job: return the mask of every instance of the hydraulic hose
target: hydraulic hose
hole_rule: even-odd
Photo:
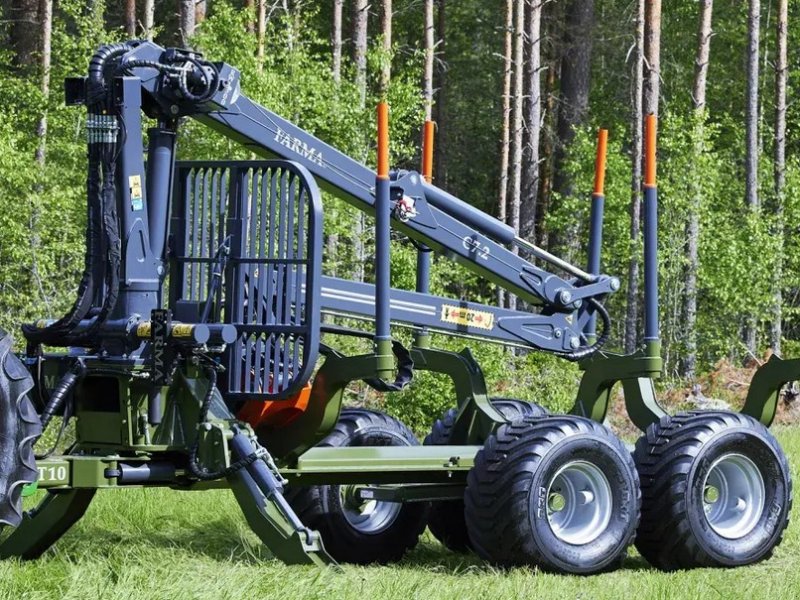
[[[595,343],[588,347],[574,352],[563,355],[563,357],[570,361],[579,361],[592,355],[601,349],[605,344],[610,336],[611,326],[610,316],[605,308],[599,301],[594,298],[588,298],[586,301],[599,315],[602,327],[602,332],[595,342]]]

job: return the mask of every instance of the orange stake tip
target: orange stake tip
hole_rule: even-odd
[[[377,107],[378,129],[377,168],[377,176],[383,178],[388,178],[389,174],[389,108],[387,102],[380,102]]]
[[[656,148],[657,126],[657,119],[655,115],[651,114],[646,116],[645,127],[645,175],[644,184],[647,186],[656,186]]]
[[[423,148],[422,175],[429,184],[432,180],[433,160],[434,136],[434,123],[431,121],[425,121],[423,132]]]
[[[604,129],[600,129],[598,133],[597,150],[595,166],[594,188],[593,193],[596,195],[604,195],[604,186],[606,167],[607,146],[608,134],[608,130]]]

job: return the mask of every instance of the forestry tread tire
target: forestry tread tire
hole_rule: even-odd
[[[472,546],[479,556],[502,567],[535,566],[547,571],[575,574],[590,574],[612,570],[620,565],[633,541],[638,523],[641,500],[638,479],[632,458],[620,440],[605,426],[581,417],[556,415],[537,418],[526,418],[501,426],[477,454],[474,467],[469,473],[465,501],[466,522]],[[608,521],[588,542],[579,544],[568,543],[556,534],[549,521],[548,496],[551,483],[566,466],[588,463],[595,466],[606,478],[610,504]]]
[[[12,351],[12,340],[10,335],[0,328],[0,458],[0,530],[4,525],[18,526],[22,519],[22,490],[25,485],[36,481],[38,476],[33,448],[35,442],[41,434],[41,423],[30,398],[29,393],[33,386],[33,380],[22,362]]]
[[[470,542],[464,515],[464,504],[463,500],[432,501],[428,521],[428,527],[436,539],[449,549],[455,552],[465,553],[471,550]],[[490,401],[509,421],[524,417],[536,417],[548,415],[546,410],[537,404],[521,400],[505,398],[491,398]],[[458,412],[458,408],[453,408],[444,413],[441,419],[437,419],[428,435],[424,441],[424,445],[446,445],[450,443],[450,437]]]
[[[380,531],[366,533],[353,526],[346,518],[341,498],[339,485],[315,485],[299,487],[287,487],[285,496],[303,523],[321,534],[326,550],[336,561],[356,564],[389,563],[400,559],[417,544],[427,522],[428,503],[420,502],[399,504],[399,512]],[[345,408],[341,412],[338,422],[318,447],[383,446],[412,446],[420,444],[414,435],[403,423],[381,412],[356,408]]]
[[[768,558],[782,539],[789,520],[792,503],[792,485],[788,461],[774,436],[759,422],[746,415],[728,412],[691,411],[664,418],[650,426],[637,442],[634,457],[640,477],[643,496],[642,518],[635,544],[642,556],[655,567],[664,570],[699,567],[730,567],[754,563]],[[721,457],[734,454],[746,456],[759,469],[765,488],[764,509],[752,530],[741,538],[731,539],[723,537],[714,530],[705,516],[703,501],[706,479],[714,462]]]

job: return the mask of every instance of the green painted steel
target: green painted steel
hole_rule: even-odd
[[[634,424],[643,431],[651,424],[667,414],[657,401],[653,380],[661,376],[663,364],[660,354],[660,342],[652,341],[641,350],[631,355],[623,355],[601,352],[591,358],[580,363],[580,368],[584,371],[575,403],[569,413],[590,418],[598,422],[604,422],[610,406],[612,388],[618,383],[622,384],[627,413]]]
[[[774,354],[770,359],[757,370],[751,381],[746,400],[741,412],[759,420],[763,425],[768,426],[773,422],[776,413],[780,390],[787,384],[800,378],[800,359],[783,359]]]

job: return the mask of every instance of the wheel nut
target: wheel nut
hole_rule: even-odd
[[[566,503],[565,497],[559,493],[555,492],[550,494],[548,501],[548,508],[554,512],[558,512],[562,511],[565,507]]]
[[[579,493],[580,504],[584,505],[593,502],[594,498],[594,494],[588,490],[584,490]]]
[[[704,501],[709,504],[716,503],[719,499],[719,490],[715,487],[710,485],[706,485],[704,492]]]

